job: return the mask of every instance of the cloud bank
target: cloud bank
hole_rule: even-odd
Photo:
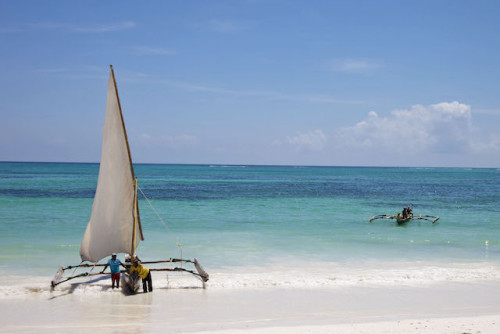
[[[317,129],[317,130],[312,131],[305,133],[301,133],[299,132],[292,136],[288,136],[286,139],[286,142],[300,150],[315,151],[319,151],[323,150],[327,141],[327,137],[322,130]]]
[[[274,141],[273,145],[279,147],[288,147],[300,152],[318,152],[324,149],[328,139],[322,130],[316,128],[316,130],[305,132],[297,132],[290,136],[288,136],[284,139]]]
[[[459,153],[470,149],[473,132],[471,121],[471,108],[467,105],[456,102],[445,102],[428,106],[416,105],[408,110],[394,110],[389,117],[380,117],[375,111],[370,111],[365,119],[353,126],[341,128],[336,135],[336,140],[343,146],[359,149],[375,150],[384,150],[396,153]]]
[[[336,128],[329,131],[323,128],[312,131],[298,132],[283,139],[274,141],[275,145],[295,153],[297,158],[304,154],[315,153],[315,159],[330,165],[347,165],[422,166],[455,166],[469,167],[494,166],[499,163],[500,147],[500,134],[485,131],[473,125],[471,106],[454,101],[455,102],[444,102],[427,106],[415,105],[408,109],[393,110],[386,116],[380,116],[374,111],[370,111],[364,119],[354,125]]]

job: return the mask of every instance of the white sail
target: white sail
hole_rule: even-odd
[[[139,216],[135,218],[136,192],[134,184],[134,175],[128,142],[112,67],[108,86],[101,159],[97,187],[92,208],[91,216],[81,243],[80,254],[82,261],[96,262],[113,253],[134,253],[141,236]]]

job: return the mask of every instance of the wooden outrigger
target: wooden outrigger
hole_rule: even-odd
[[[60,267],[51,283],[51,287],[54,288],[58,285],[73,279],[86,277],[90,277],[102,275],[110,275],[110,273],[100,272],[92,273],[91,271],[96,267],[103,267],[108,265],[106,264],[84,264],[86,263],[73,266]],[[149,268],[150,271],[182,272],[190,273],[201,280],[204,288],[209,276],[201,266],[197,259],[191,260],[172,258],[168,260],[152,261],[145,261],[140,264],[154,264],[177,263],[190,263],[194,265],[196,269],[196,273],[194,270],[189,270],[182,267],[166,268]],[[63,277],[65,271],[73,269],[73,270],[82,269],[90,269],[90,271],[81,273],[67,277]],[[124,274],[128,272],[122,269],[121,273]]]
[[[423,215],[414,216],[413,214],[410,215],[406,217],[404,217],[399,213],[395,214],[397,215],[377,215],[369,219],[369,223],[377,219],[395,219],[398,225],[402,225],[412,220],[423,220],[431,222],[433,224],[437,222],[440,218],[439,216]]]

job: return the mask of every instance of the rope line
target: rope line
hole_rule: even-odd
[[[173,237],[173,233],[167,225],[163,220],[159,214],[150,201],[139,186],[137,184],[137,187],[141,193],[144,198],[148,203],[167,230],[171,234],[172,238],[177,245],[180,249],[181,253],[181,259],[182,257],[182,244],[181,244]]]
[[[79,266],[75,266],[75,267],[72,274],[70,275],[73,276],[74,275],[78,267]],[[83,262],[83,261],[79,264],[81,265]],[[63,271],[64,273],[64,270]]]

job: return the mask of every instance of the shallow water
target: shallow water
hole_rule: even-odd
[[[447,169],[236,166],[159,165],[136,165],[135,170],[141,188],[168,227],[164,226],[146,200],[140,199],[141,215],[145,238],[137,251],[143,260],[181,256],[181,251],[177,244],[182,244],[182,256],[199,259],[207,271],[218,273],[221,280],[230,285],[238,280],[228,272],[261,273],[262,282],[281,281],[280,273],[306,266],[312,278],[319,268],[330,268],[347,273],[362,268],[376,276],[373,271],[386,266],[389,272],[415,264],[423,268],[443,268],[432,272],[444,279],[450,275],[466,276],[468,266],[472,266],[482,273],[471,277],[497,276],[500,262],[500,171],[495,169]],[[0,271],[5,275],[51,277],[59,265],[79,264],[79,245],[89,218],[97,180],[99,164],[15,163],[0,163],[0,240],[2,247],[0,258]],[[392,220],[379,220],[369,223],[368,219],[377,214],[394,214],[408,203],[413,205],[415,214],[441,216],[437,224],[417,220],[399,227]],[[414,275],[414,280],[425,280]]]

